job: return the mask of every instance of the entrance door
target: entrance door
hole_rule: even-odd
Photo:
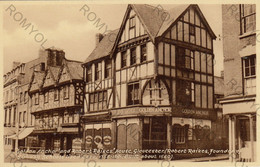
[[[47,135],[46,138],[46,142],[45,149],[47,150],[51,150],[52,152],[53,148],[53,136],[49,135]],[[52,154],[49,152],[45,153],[48,154]]]
[[[167,121],[166,117],[145,117],[143,123],[143,149],[165,149],[167,145]],[[157,157],[158,159],[158,156]]]

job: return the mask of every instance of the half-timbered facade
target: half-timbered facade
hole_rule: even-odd
[[[213,41],[216,37],[209,26],[198,5],[179,5],[168,11],[149,5],[136,5],[128,5],[120,30],[112,33],[116,40],[110,40],[111,33],[104,36],[92,53],[83,64],[84,70],[85,92],[85,112],[86,124],[84,128],[84,148],[91,148],[111,144],[111,147],[121,149],[156,149],[177,148],[181,149],[192,148],[210,148],[209,142],[210,138],[211,124],[216,116],[214,109],[214,98]],[[106,62],[111,62],[112,66],[111,79],[106,79]],[[102,105],[105,100],[106,108]],[[109,46],[104,50],[104,46]]]
[[[62,50],[52,49],[46,49],[47,63],[44,71],[34,71],[31,80],[29,87],[30,105],[30,109],[35,119],[34,123],[35,127],[32,134],[37,135],[37,145],[42,149],[49,150],[68,150],[73,148],[76,149],[81,146],[80,137],[80,115],[83,109],[83,87],[81,62],[79,62],[65,59],[65,54]]]

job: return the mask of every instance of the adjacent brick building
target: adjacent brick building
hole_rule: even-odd
[[[224,74],[225,96],[222,101],[224,114],[229,115],[229,150],[233,152],[230,158],[231,161],[255,161],[256,157],[256,107],[255,103],[256,95],[256,30],[256,4],[234,4],[232,5],[222,5],[223,33],[223,43],[224,65]],[[235,150],[239,150],[239,153],[235,152]]]

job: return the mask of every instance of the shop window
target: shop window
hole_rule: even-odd
[[[98,148],[98,145],[102,144],[104,149],[110,149],[111,147],[112,142],[111,141],[111,124],[107,123],[101,123],[99,124],[88,124],[86,129],[86,133],[85,139],[86,137],[86,144],[85,142],[86,148],[87,149],[93,149]]]
[[[241,34],[248,32],[253,32],[256,28],[256,5],[254,4],[243,4],[241,5],[240,6],[240,22]]]
[[[187,137],[186,132],[187,134],[185,127],[185,126],[178,125],[174,125],[173,128],[173,137],[175,144],[184,144],[186,140],[186,135]]]
[[[240,136],[242,141],[250,141],[250,126],[249,119],[241,119],[240,122]]]
[[[142,135],[145,145],[145,146],[152,145],[157,143],[157,145],[159,141],[161,143],[159,144],[164,144],[164,143],[166,140],[166,133],[167,135],[166,128],[167,130],[166,125],[167,127],[166,122],[167,122],[165,117],[153,117],[155,118],[149,117],[145,117],[143,120],[143,137]]]
[[[89,96],[90,100],[89,101],[89,110],[92,111],[103,110],[107,109],[107,91],[99,91],[101,92],[91,93]]]
[[[139,87],[139,83],[130,83],[132,84],[128,84],[128,105],[133,105],[141,103],[139,101],[140,96],[139,93],[140,92]]]
[[[256,92],[256,55],[251,55],[253,56],[244,57],[243,60],[244,76],[244,82],[245,90],[245,94],[249,95],[251,94],[255,94]]]

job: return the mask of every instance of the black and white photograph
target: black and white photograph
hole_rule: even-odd
[[[162,3],[116,1],[112,3],[108,1],[55,1],[38,2],[26,1],[22,2],[6,1],[1,3],[2,13],[1,17],[2,33],[1,39],[2,49],[2,94],[1,130],[3,145],[1,152],[4,165],[24,167],[35,166],[41,163],[74,163],[90,167],[102,167],[113,162],[143,164],[150,163],[159,167],[173,167],[180,163],[187,162],[195,166],[201,163],[219,163],[237,167],[248,166],[259,162],[257,135],[260,110],[260,83],[256,76],[260,71],[257,67],[260,63],[256,48],[260,41],[260,34],[256,21],[258,4],[254,1],[241,1],[237,3],[200,3],[196,1],[190,3],[169,1]]]

